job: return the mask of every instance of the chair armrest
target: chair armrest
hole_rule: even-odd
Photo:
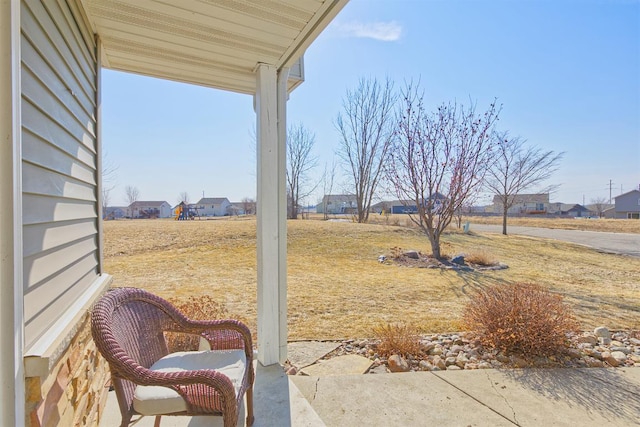
[[[212,350],[223,349],[244,349],[248,365],[253,359],[253,349],[251,333],[248,327],[240,321],[227,319],[221,320],[205,320],[207,321],[187,319],[186,324],[182,325],[184,329],[181,331],[203,336],[209,343]]]
[[[214,369],[203,369],[169,372],[162,372],[141,368],[137,373],[134,383],[145,386],[163,386],[172,389],[182,396],[188,406],[188,413],[210,413],[218,411],[226,413],[236,407],[237,401],[236,391],[232,382],[228,376]],[[245,393],[242,387],[239,393]]]

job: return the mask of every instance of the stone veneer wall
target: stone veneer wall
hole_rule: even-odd
[[[98,426],[107,399],[110,376],[108,365],[104,359],[98,352],[91,336],[90,325],[90,316],[88,311],[79,322],[76,334],[64,350],[47,377],[26,377],[26,410],[27,418],[24,423],[29,427],[78,426]]]

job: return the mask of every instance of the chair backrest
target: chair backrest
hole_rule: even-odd
[[[136,380],[136,368],[140,366],[148,368],[159,359],[168,354],[167,344],[164,335],[164,331],[175,330],[175,324],[185,317],[167,301],[143,290],[134,288],[116,288],[109,291],[97,301],[92,310],[92,335],[97,348],[109,364],[113,382],[123,414],[130,412]]]

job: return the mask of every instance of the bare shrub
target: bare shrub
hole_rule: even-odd
[[[170,299],[169,301],[188,318],[196,320],[210,320],[227,318],[228,314],[227,310],[223,303],[218,302],[208,295],[202,295],[198,296],[190,296],[187,300]],[[182,333],[166,332],[165,335],[167,342],[169,352],[188,351],[198,350],[200,336],[191,334]]]
[[[477,265],[486,266],[490,266],[497,265],[497,261],[492,255],[487,252],[483,250],[478,250],[470,252],[465,254],[465,261]]]
[[[377,347],[378,352],[384,356],[389,356],[393,354],[397,354],[403,356],[412,355],[416,355],[420,353],[420,335],[414,326],[403,324],[388,324],[376,327],[373,330],[374,335],[380,342]]]
[[[549,356],[561,353],[568,345],[567,333],[578,329],[572,310],[564,304],[561,296],[553,294],[539,285],[525,283],[512,285],[494,285],[481,290],[471,298],[464,311],[463,324],[468,329],[479,333],[479,337],[485,346],[498,349],[506,354],[513,353],[529,356]]]

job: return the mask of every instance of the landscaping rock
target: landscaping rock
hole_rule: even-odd
[[[604,345],[608,345],[612,342],[611,338],[611,334],[608,328],[602,326],[594,329],[594,333],[598,339],[600,343]]]
[[[630,354],[631,354],[631,349],[623,346],[611,346],[610,350],[613,352],[621,352],[625,354],[625,355]]]
[[[611,353],[611,357],[612,357],[618,361],[619,363],[623,363],[626,361],[627,357],[627,356],[624,352],[618,351],[612,351]]]
[[[598,341],[596,337],[592,335],[584,335],[577,338],[577,340],[578,343],[586,343],[592,345],[596,345]]]
[[[421,370],[429,371],[432,370],[433,366],[432,364],[425,360],[423,360],[419,362],[419,366]]]
[[[608,328],[604,326],[601,326],[594,329],[594,333],[596,337],[601,338],[611,338],[611,334]]]
[[[388,367],[389,371],[394,372],[406,372],[410,371],[410,367],[406,360],[402,357],[398,355],[393,355],[388,358]]]
[[[410,251],[406,251],[402,254],[406,257],[412,259],[419,259],[420,257],[418,252],[414,250],[408,250]]]
[[[451,261],[453,264],[464,265],[465,265],[465,259],[463,255],[457,255],[452,258]]]

